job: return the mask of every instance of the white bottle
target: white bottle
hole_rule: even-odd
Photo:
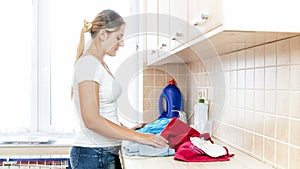
[[[194,125],[196,129],[200,132],[204,132],[205,127],[208,121],[208,104],[204,102],[206,101],[203,99],[199,99],[199,102],[194,105]]]

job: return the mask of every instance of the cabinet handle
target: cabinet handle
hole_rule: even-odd
[[[151,55],[153,55],[157,52],[155,50],[151,50],[150,56]]]
[[[140,50],[139,49],[139,45],[137,43],[136,45],[136,51]]]
[[[176,33],[175,37],[172,38],[172,40],[182,39],[181,38],[183,37],[183,33],[177,32]]]
[[[208,20],[208,14],[204,12],[202,12],[201,15],[201,19],[204,20]]]
[[[191,24],[195,26],[199,26],[208,20],[208,18],[209,18],[207,13],[206,12],[202,12],[201,15],[191,20]]]
[[[162,42],[160,49],[164,49],[162,48],[167,47],[167,44],[163,43]]]

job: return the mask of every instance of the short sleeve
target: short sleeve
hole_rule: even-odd
[[[100,65],[99,61],[93,56],[83,56],[76,62],[74,76],[75,77],[75,81],[77,84],[83,81],[95,81],[100,84],[103,74],[103,72],[101,72]]]

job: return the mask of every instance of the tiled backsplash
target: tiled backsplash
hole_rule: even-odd
[[[225,85],[224,89],[226,96],[222,112],[214,112],[209,115],[214,119],[214,136],[232,145],[257,158],[278,168],[296,169],[300,168],[300,70],[300,36],[254,47],[220,56],[220,61],[223,66]],[[208,93],[211,106],[214,106],[213,98],[212,94],[218,92],[211,87],[210,74],[206,72],[206,68],[211,65],[203,65],[201,61],[197,61],[185,64],[170,64],[157,67],[150,67],[144,71],[144,103],[145,121],[154,119],[158,114],[158,99],[162,89],[167,85],[168,80],[175,77],[178,86],[182,92],[185,99],[185,106],[184,110],[189,116],[193,111],[193,106],[197,100],[199,88],[209,88]]]
[[[236,52],[231,53],[220,57],[223,62],[226,87],[226,102],[224,108],[223,116],[214,135],[258,158],[274,165],[279,168],[289,168],[293,169],[300,168],[300,156],[294,156],[300,153],[300,132],[296,132],[300,130],[300,80],[299,76],[300,72],[300,36],[279,41]]]

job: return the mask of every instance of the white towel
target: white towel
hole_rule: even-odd
[[[219,157],[227,154],[227,153],[226,149],[222,146],[214,144],[213,144],[209,141],[208,140],[204,140],[198,137],[191,137],[190,139],[193,145],[204,151],[208,156],[215,157]]]

